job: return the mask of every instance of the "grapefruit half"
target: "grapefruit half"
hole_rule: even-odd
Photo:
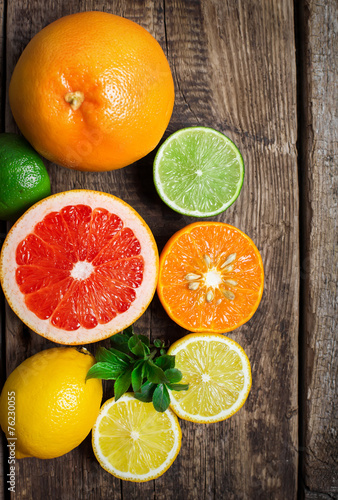
[[[158,274],[158,252],[154,238],[148,226],[135,210],[118,198],[109,194],[86,190],[74,190],[53,195],[35,204],[17,221],[8,234],[2,249],[0,261],[0,277],[4,293],[11,308],[28,327],[37,333],[57,343],[74,345],[94,342],[108,337],[132,324],[147,308],[155,292]]]

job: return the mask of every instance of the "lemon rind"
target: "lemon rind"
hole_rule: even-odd
[[[174,462],[181,448],[181,429],[176,415],[169,407],[165,412],[171,422],[175,437],[173,446],[166,459],[161,466],[150,471],[146,474],[138,475],[137,474],[125,473],[117,469],[110,464],[100,450],[99,441],[100,434],[98,430],[102,418],[107,415],[109,409],[115,402],[114,397],[105,403],[101,408],[100,412],[92,431],[92,443],[95,456],[102,467],[111,474],[120,479],[135,482],[145,482],[156,478],[162,475]],[[132,394],[126,393],[119,399],[117,403],[131,400],[136,401]]]
[[[250,362],[243,348],[235,341],[221,334],[208,333],[200,334],[192,333],[174,343],[168,350],[168,354],[175,355],[186,346],[199,340],[205,340],[209,341],[213,340],[218,341],[227,345],[237,352],[240,357],[243,364],[244,385],[237,400],[230,408],[210,417],[189,413],[182,409],[179,402],[175,398],[174,392],[171,390],[170,397],[170,408],[182,419],[197,423],[213,423],[225,420],[235,414],[244,404],[250,391],[252,382]]]

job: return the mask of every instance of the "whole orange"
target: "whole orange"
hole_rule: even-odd
[[[136,23],[118,16],[102,12],[84,12],[64,17],[50,24],[35,35],[23,52],[14,70],[9,89],[10,105],[15,119],[22,133],[38,152],[49,160],[73,169],[96,171],[112,170],[126,166],[148,154],[159,142],[171,117],[174,101],[174,85],[169,65],[159,44],[150,33]]]

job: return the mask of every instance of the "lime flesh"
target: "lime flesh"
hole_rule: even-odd
[[[233,142],[223,134],[213,129],[205,127],[190,127],[178,131],[171,135],[160,147],[154,161],[154,183],[160,197],[170,208],[182,214],[198,217],[206,217],[216,215],[224,211],[237,199],[243,183],[244,175],[244,163],[240,152]]]
[[[0,220],[13,220],[21,215],[32,205],[43,198],[49,196],[51,192],[49,175],[43,162],[38,154],[23,137],[15,134],[8,133],[0,134]]]

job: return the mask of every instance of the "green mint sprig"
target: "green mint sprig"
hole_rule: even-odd
[[[145,402],[153,402],[154,407],[158,412],[163,412],[169,407],[170,401],[169,391],[180,391],[188,389],[188,384],[181,384],[182,374],[175,366],[175,356],[168,355],[163,340],[157,339],[151,345],[148,337],[134,333],[133,325],[121,332],[111,337],[111,348],[98,347],[95,356],[97,362],[90,368],[85,379],[95,378],[109,380],[115,380],[114,386],[115,402],[131,387],[136,399]]]

